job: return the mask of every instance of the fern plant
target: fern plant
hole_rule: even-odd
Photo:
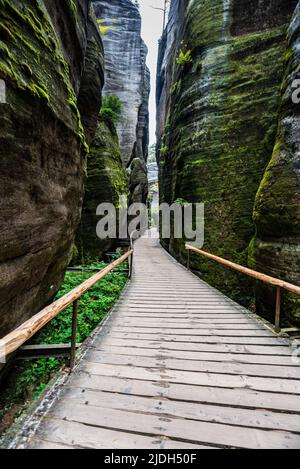
[[[185,65],[193,62],[191,50],[187,50],[185,53],[181,48],[178,53],[178,55],[176,59],[176,63],[181,66],[183,66]]]

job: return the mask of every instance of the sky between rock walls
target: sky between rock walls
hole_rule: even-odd
[[[163,22],[163,11],[159,11],[151,7],[163,8],[164,4],[164,0],[139,0],[140,10],[142,18],[142,36],[149,50],[147,62],[151,73],[151,80],[150,111],[150,144],[155,143],[156,115],[155,93],[156,83],[157,53],[158,55],[158,42],[162,34]]]

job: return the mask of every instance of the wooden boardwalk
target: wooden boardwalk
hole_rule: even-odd
[[[135,244],[134,275],[106,323],[95,335],[73,374],[60,385],[60,391],[45,413],[43,403],[39,412],[43,415],[37,429],[25,442],[25,446],[31,448],[144,448],[148,449],[173,448],[300,448],[300,366],[292,360],[292,351],[287,340],[278,337],[253,315],[196,277],[172,259],[159,245],[158,240],[142,238]]]

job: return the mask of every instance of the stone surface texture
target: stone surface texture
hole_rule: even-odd
[[[104,91],[104,95],[117,95],[123,104],[123,113],[117,128],[120,146],[127,172],[130,191],[129,202],[145,202],[147,198],[147,172],[146,163],[148,151],[149,135],[149,124],[148,106],[150,87],[150,74],[146,64],[147,48],[141,37],[141,17],[137,6],[130,0],[93,0],[95,11],[102,34],[104,44],[106,77]]]
[[[103,81],[103,63],[101,39],[90,15],[90,2],[86,0],[71,1],[67,0],[0,0],[0,79],[5,81],[7,98],[6,103],[0,105],[0,209],[1,213],[0,238],[0,337],[33,315],[52,299],[63,281],[65,270],[71,257],[75,233],[80,219],[84,188],[87,146],[96,125],[101,102],[101,85]],[[87,86],[87,82],[97,83],[97,88]],[[76,103],[79,95],[81,103]]]

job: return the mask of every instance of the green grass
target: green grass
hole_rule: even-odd
[[[13,422],[25,409],[27,405],[37,398],[57,371],[66,363],[63,359],[51,358],[17,362],[0,391],[0,434],[7,430]],[[79,300],[78,325],[77,341],[82,342],[88,337],[110,310],[118,298],[127,280],[126,275],[116,269],[93,287]],[[31,341],[35,344],[49,344],[70,343],[71,339],[72,305],[56,317]],[[90,272],[66,272],[65,281],[56,298],[61,297],[94,274]],[[106,266],[105,262],[91,263],[86,267],[101,270]]]

